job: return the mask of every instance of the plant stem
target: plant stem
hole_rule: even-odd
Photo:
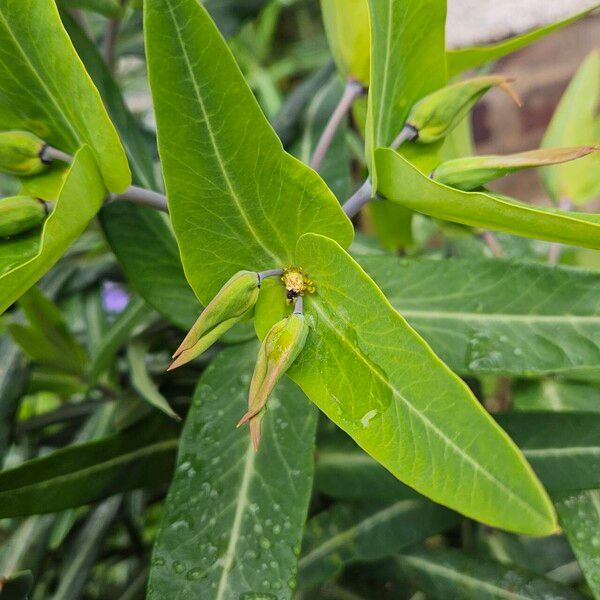
[[[350,197],[342,207],[344,212],[349,218],[353,218],[372,197],[372,187],[370,178],[367,178],[360,188]]]
[[[299,295],[296,299],[293,313],[298,315],[302,315],[303,313],[303,297]]]
[[[556,265],[559,263],[562,250],[563,246],[559,243],[553,242],[550,247],[548,254],[548,263],[551,265]],[[559,208],[566,211],[570,211],[573,210],[573,203],[568,199],[561,199],[559,202]]]
[[[412,126],[406,123],[403,128],[398,135],[393,141],[390,147],[393,149],[398,149],[404,142],[413,140],[418,137],[418,131]]]
[[[339,102],[329,120],[320,138],[311,160],[310,165],[316,171],[320,170],[327,152],[344,117],[346,116],[355,100],[364,92],[363,86],[357,81],[351,79],[347,81],[342,97]]]
[[[118,194],[111,194],[107,202],[110,203],[117,201],[128,201],[159,210],[163,212],[168,212],[167,198],[162,194],[135,186],[130,186],[125,192]]]
[[[486,230],[481,233],[481,238],[491,251],[494,257],[499,258],[503,257],[504,253],[493,232]]]
[[[259,288],[261,285],[263,280],[270,277],[274,277],[283,275],[283,270],[281,269],[273,269],[269,270],[263,271],[257,273],[259,284]]]
[[[72,156],[49,145],[45,145],[41,152],[39,156],[43,163],[49,164],[56,160],[70,164],[73,160]]]

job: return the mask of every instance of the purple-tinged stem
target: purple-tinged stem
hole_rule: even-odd
[[[342,208],[344,212],[349,218],[353,218],[372,197],[372,186],[370,178],[367,178],[360,188],[345,202]]]

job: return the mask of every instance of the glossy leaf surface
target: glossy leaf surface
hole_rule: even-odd
[[[463,382],[451,372],[393,308],[370,278],[336,243],[321,236],[308,234],[299,241],[296,262],[304,268],[316,285],[316,294],[305,298],[305,311],[313,323],[305,348],[289,374],[326,415],[354,438],[356,442],[400,479],[434,500],[480,520],[508,529],[543,534],[555,529],[553,511],[544,491],[517,449],[476,400]]]
[[[549,600],[583,600],[583,596],[569,588],[551,580],[516,567],[506,566],[476,557],[472,557],[457,550],[418,550],[400,556],[397,560],[399,567],[406,573],[413,584],[427,593],[427,597],[433,600],[446,600],[450,598],[459,598],[463,600]]]
[[[84,147],[77,154],[64,182],[54,209],[44,223],[40,241],[37,247],[37,253],[23,262],[14,263],[11,254],[11,245],[0,241],[0,314],[4,311],[25,292],[47,271],[53,266],[67,249],[84,230],[100,208],[105,196],[105,188],[90,148]]]
[[[21,129],[32,132],[61,150],[74,155],[84,144],[91,148],[109,190],[116,192],[122,191],[130,184],[130,172],[122,146],[103,106],[99,95],[76,53],[63,27],[54,0],[4,0],[0,7],[0,87],[3,91],[0,101],[0,129]]]
[[[463,71],[474,68],[507,55],[543,37],[584,17],[597,8],[600,4],[595,4],[585,10],[563,20],[553,23],[518,36],[513,37],[495,44],[470,47],[448,51],[447,55],[449,74],[453,76]]]
[[[260,451],[254,452],[246,428],[236,429],[235,424],[247,409],[247,394],[258,346],[253,343],[223,351],[210,365],[199,382],[183,433],[175,476],[166,502],[160,531],[154,551],[148,591],[148,599],[162,599],[171,596],[218,599],[264,597],[276,599],[290,599],[294,587],[297,559],[311,488],[316,410],[290,381],[281,382],[271,399],[262,424],[263,432]]]
[[[600,50],[595,50],[588,56],[572,79],[557,108],[543,138],[542,145],[548,149],[568,145],[591,144],[600,145],[600,128],[596,125],[600,120],[599,108],[600,104]],[[541,170],[542,180],[549,195],[556,201],[567,200],[577,204],[591,200],[600,194],[600,178],[598,174],[600,167],[600,151],[588,157],[574,162],[546,168]]]
[[[285,266],[291,263],[296,242],[303,233],[313,231],[330,236],[346,246],[350,244],[353,234],[352,226],[324,182],[310,169],[286,153],[246,84],[227,46],[205,9],[195,0],[146,0],[145,5],[145,29],[150,80],[157,119],[159,147],[169,200],[169,207],[187,278],[199,299],[205,304],[234,273],[240,270],[261,270]]]
[[[135,428],[105,438],[79,445],[74,445],[0,473],[0,514],[2,518],[54,512],[91,503],[118,493],[143,487],[152,487],[168,480],[174,461],[178,440],[176,427],[156,421],[152,423],[145,421]]]
[[[303,553],[299,562],[299,588],[309,588],[337,576],[344,566],[353,562],[375,560],[393,555],[408,546],[451,527],[459,522],[460,516],[432,503],[412,492],[408,491],[405,498],[391,503],[335,504],[308,521],[303,543]]]
[[[600,275],[586,270],[562,267],[557,268],[529,262],[497,259],[405,260],[389,256],[364,256],[359,258],[360,264],[381,288],[390,302],[427,341],[439,355],[452,369],[464,374],[500,374],[516,376],[535,376],[551,373],[574,377],[600,378],[600,300]]]
[[[572,213],[527,204],[506,197],[480,192],[466,192],[448,187],[431,180],[403,157],[390,149],[381,148],[376,151],[376,161],[378,176],[378,191],[387,198],[415,211],[440,219],[532,238],[592,248],[600,250],[600,217],[594,214]]]

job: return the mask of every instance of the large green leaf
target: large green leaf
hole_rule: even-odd
[[[451,527],[459,522],[460,516],[430,502],[412,492],[392,503],[336,504],[309,520],[303,543],[303,553],[299,563],[299,588],[310,588],[337,576],[344,566],[353,562],[373,560],[391,556],[406,547]]]
[[[130,172],[122,146],[103,106],[99,94],[80,61],[62,24],[54,0],[3,0],[0,6],[0,84],[2,91],[0,98],[0,129],[21,129],[32,131],[51,144],[66,152],[74,154],[84,145],[90,145],[109,190],[117,192],[124,190],[130,184]]]
[[[309,402],[290,381],[283,382],[271,399],[263,424],[263,433],[260,451],[253,450],[247,430],[235,428],[235,423],[247,409],[247,396],[257,345],[253,343],[222,351],[201,377],[184,429],[175,476],[165,505],[161,527],[154,550],[147,599],[182,597],[224,600],[231,598],[260,598],[287,599],[292,595],[300,543],[311,489],[316,412]]]
[[[65,448],[43,457],[31,460],[19,466],[0,473],[0,514],[1,518],[54,512],[91,503],[120,492],[162,484],[169,480],[178,443],[177,428],[169,423],[146,420],[130,430],[94,441]]]
[[[447,51],[448,68],[450,75],[455,75],[463,71],[477,67],[491,61],[496,60],[519,49],[556,30],[566,26],[586,16],[600,6],[600,2],[568,18],[545,26],[515,37],[491,45],[470,47]]]
[[[41,276],[53,266],[72,243],[85,229],[102,204],[105,196],[105,187],[95,162],[94,155],[88,147],[83,147],[76,155],[65,179],[53,212],[45,221],[36,254],[20,264],[6,263],[5,243],[0,241],[0,314],[4,311],[35,283]]]
[[[336,199],[316,173],[286,153],[275,133],[269,125],[241,74],[228,48],[205,9],[195,0],[146,0],[145,5],[145,27],[149,72],[157,120],[159,145],[169,200],[169,207],[187,278],[199,299],[206,304],[232,274],[243,269],[260,270],[285,266],[291,262],[297,240],[305,232],[313,231],[330,236],[346,246],[352,241],[353,229]]]
[[[542,264],[495,259],[408,260],[382,255],[359,257],[360,264],[381,288],[390,302],[431,345],[436,352],[452,369],[465,374],[499,374],[515,376],[536,376],[549,373],[558,373],[564,376],[600,379],[600,275],[583,269],[550,267]]]
[[[456,550],[416,550],[400,556],[397,560],[399,567],[404,571],[415,586],[426,593],[429,600],[448,600],[452,598],[466,600],[583,600],[583,596],[567,587],[543,577],[516,567],[503,565],[468,555]]]
[[[108,204],[100,211],[100,219],[107,237],[129,280],[148,303],[182,329],[189,329],[201,311],[201,307],[185,278],[176,242],[167,217],[155,210],[126,202]],[[154,165],[145,136],[124,102],[120,91],[96,46],[67,13],[62,18],[74,44],[87,69],[97,86],[123,142],[136,183],[148,189],[158,189],[154,171]]]
[[[598,112],[600,104],[600,50],[595,50],[587,58],[576,73],[561,100],[546,131],[542,143],[542,147],[551,148],[573,145],[600,144],[600,128],[595,125],[600,119]],[[600,194],[600,152],[596,152],[586,158],[563,164],[541,169],[542,180],[549,194],[555,201],[566,200],[576,203],[583,203],[593,199]]]
[[[315,234],[307,234],[300,239],[296,255],[297,264],[304,268],[316,285],[316,294],[305,298],[306,312],[311,323],[311,330],[303,352],[289,374],[327,416],[353,437],[357,443],[400,479],[432,499],[482,521],[512,530],[542,534],[552,532],[555,526],[552,507],[541,486],[518,450],[480,405],[464,383],[446,366],[393,308],[375,284],[349,256],[333,241]],[[274,288],[282,296],[284,290]]]
[[[390,149],[378,148],[375,155],[378,178],[378,191],[387,198],[413,210],[444,220],[550,241],[600,249],[600,215],[573,213],[527,204],[505,197],[483,192],[465,192],[437,183],[421,172],[398,153]]]

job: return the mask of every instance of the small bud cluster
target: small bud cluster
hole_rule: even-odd
[[[305,345],[309,329],[303,310],[302,298],[305,293],[313,294],[317,288],[301,267],[288,267],[282,271],[277,269],[262,272],[242,271],[235,274],[221,289],[204,310],[173,356],[174,360],[168,370],[182,366],[197,357],[218,341],[221,336],[237,323],[252,317],[255,306],[259,296],[261,284],[264,278],[280,275],[285,288],[286,299],[296,304],[293,313],[273,325],[262,342],[250,386],[247,413],[239,420],[238,427],[249,422],[252,445],[257,451],[261,436],[261,422],[266,412],[268,400],[279,381],[297,359]]]

